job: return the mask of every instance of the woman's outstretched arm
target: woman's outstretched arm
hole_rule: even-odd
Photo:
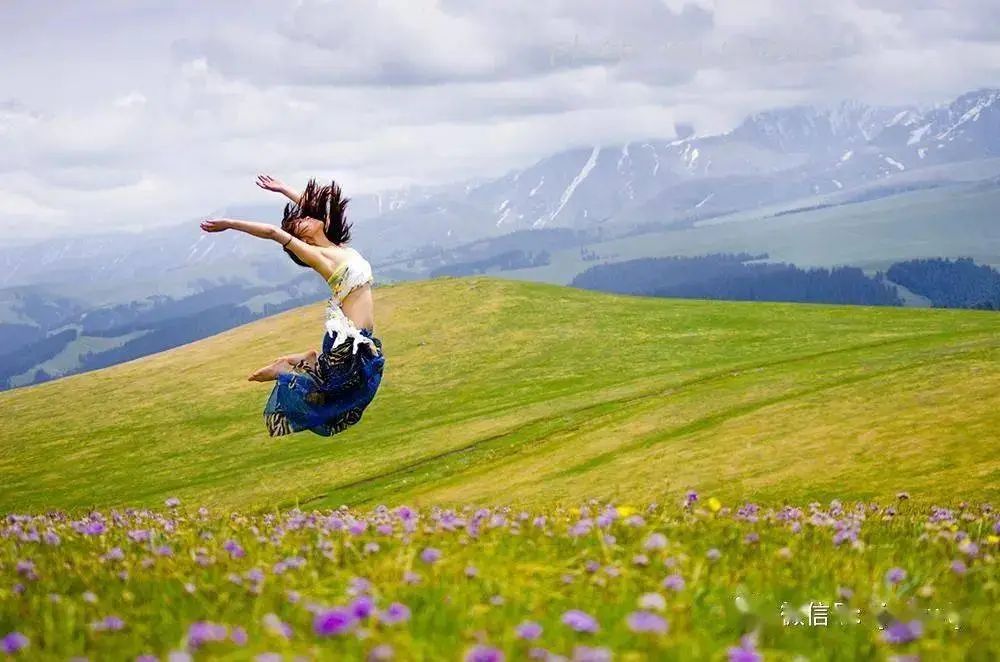
[[[256,183],[259,187],[266,190],[280,193],[292,201],[295,205],[299,205],[301,201],[301,194],[280,181],[275,179],[269,175],[262,174],[257,177]]]
[[[282,245],[282,247],[290,251],[304,263],[310,266],[327,280],[333,272],[321,252],[315,247],[302,241],[279,227],[262,223],[233,219],[224,218],[208,220],[201,223],[201,228],[207,232],[214,233],[232,229],[246,233],[256,237],[274,241]]]

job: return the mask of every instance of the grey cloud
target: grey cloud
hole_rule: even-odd
[[[143,179],[141,172],[135,170],[112,167],[106,167],[90,162],[80,162],[73,166],[53,167],[38,169],[34,171],[36,178],[46,185],[77,192],[106,190],[129,187],[138,185]]]
[[[993,41],[1000,37],[1000,4],[993,0],[858,0],[860,6],[867,9],[881,10],[896,15],[900,25],[914,40],[927,39],[964,39]]]
[[[712,29],[712,13],[692,5],[675,14],[661,0],[633,0],[625,4],[591,1],[574,3],[558,0],[544,2],[486,0],[476,3],[443,2],[440,9],[405,8],[400,15],[387,6],[338,0],[327,2],[306,0],[278,31],[264,38],[246,39],[236,33],[220,39],[185,39],[175,44],[175,56],[181,60],[203,57],[223,74],[265,84],[417,86],[464,82],[510,80],[596,66],[615,66],[634,53],[663,53],[665,44],[707,36]]]

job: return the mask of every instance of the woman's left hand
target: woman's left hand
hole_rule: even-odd
[[[226,219],[212,219],[201,222],[201,227],[203,231],[212,233],[224,231],[231,227]]]

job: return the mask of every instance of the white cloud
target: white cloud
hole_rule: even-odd
[[[933,102],[994,81],[1000,68],[1000,8],[989,0],[849,0],[838,4],[812,0],[631,0],[625,4],[583,0],[381,0],[361,3],[344,0],[150,0],[142,3],[98,0],[64,5],[58,13],[35,3],[6,4],[0,31],[0,57],[9,65],[0,71],[0,228],[20,231],[34,218],[41,228],[105,228],[184,221],[231,203],[268,200],[251,182],[260,170],[297,182],[310,175],[341,179],[350,195],[412,183],[455,180],[501,172],[558,149],[596,142],[672,137],[675,122],[691,124],[701,133],[727,130],[747,113],[775,106],[853,97],[883,103]]]

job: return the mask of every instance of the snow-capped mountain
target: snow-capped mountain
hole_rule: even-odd
[[[967,93],[938,108],[876,107],[849,101],[827,108],[793,107],[754,114],[726,134],[671,141],[642,141],[619,145],[592,145],[564,151],[489,182],[399,205],[396,209],[366,222],[373,246],[398,246],[398,237],[407,236],[420,243],[437,242],[448,246],[516,230],[551,227],[584,228],[598,224],[658,222],[737,211],[819,194],[834,193],[887,180],[913,169],[1000,156],[1000,90],[984,89]]]

